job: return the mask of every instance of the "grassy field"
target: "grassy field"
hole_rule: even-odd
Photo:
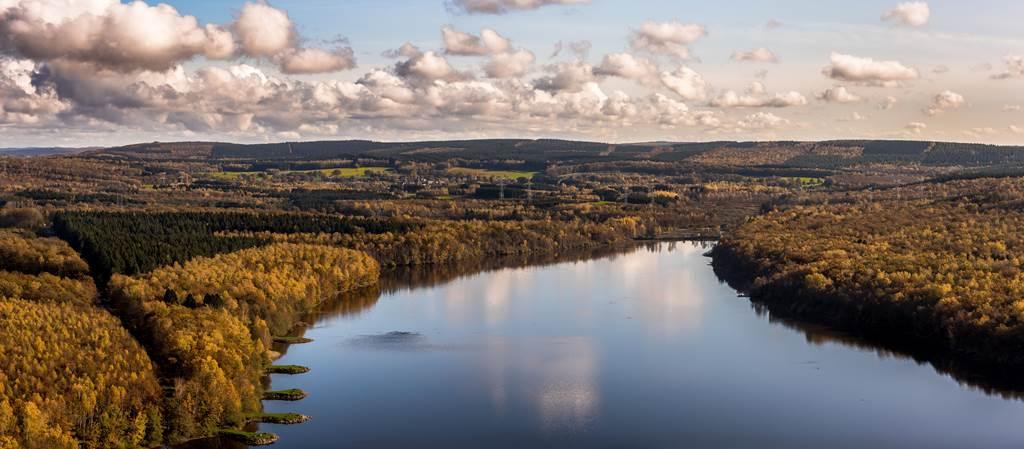
[[[458,175],[463,175],[481,177],[486,177],[503,178],[513,180],[524,178],[529,179],[536,175],[539,172],[531,171],[507,171],[491,170],[456,167],[448,170],[448,173]]]
[[[328,177],[340,177],[347,178],[362,177],[372,173],[384,173],[392,170],[387,167],[359,167],[357,168],[332,168],[313,170],[282,170],[274,173],[283,175],[292,174],[303,174],[318,173]],[[250,172],[216,172],[206,173],[205,175],[212,178],[220,180],[236,180],[243,176],[254,176],[263,174],[265,175],[270,172],[256,171]]]

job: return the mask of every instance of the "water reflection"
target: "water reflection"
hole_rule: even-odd
[[[1024,441],[1024,404],[990,395],[1007,391],[988,381],[954,370],[953,378],[984,389],[963,388],[897,349],[883,349],[857,338],[787,319],[741,297],[712,273],[704,245],[655,243],[630,250],[529,261],[520,258],[388,272],[381,287],[334,301],[308,320],[315,325],[299,330],[316,341],[292,347],[281,363],[307,364],[313,371],[303,376],[273,376],[274,388],[301,388],[311,395],[299,403],[266,402],[269,412],[295,411],[315,417],[301,426],[261,426],[282,436],[277,448],[370,448],[444,447],[450,449],[594,448],[653,448],[696,447],[704,449],[894,448],[1011,448]]]
[[[938,374],[950,377],[962,386],[1010,400],[1024,400],[1024,383],[1021,372],[1017,371],[976,365],[962,362],[949,354],[918,346],[902,344],[894,341],[879,341],[783,315],[779,312],[773,313],[767,305],[751,301],[751,307],[757,315],[774,324],[802,333],[807,343],[815,346],[836,345],[874,354],[879,359],[891,358],[901,360],[911,360],[922,366],[930,366]]]
[[[532,360],[533,364],[527,363],[524,367],[531,372],[540,374],[542,386],[535,400],[538,406],[544,431],[552,431],[583,432],[596,413],[600,398],[600,393],[597,387],[598,352],[592,339],[580,337],[569,337],[551,342],[550,350],[541,358]]]
[[[494,416],[503,416],[514,412],[508,402],[513,401],[532,409],[532,414],[539,420],[541,429],[547,432],[576,433],[585,431],[598,409],[600,394],[598,384],[599,352],[592,339],[583,337],[558,337],[517,339],[493,337],[486,339],[483,344],[484,355],[477,365],[487,383],[486,387]],[[533,378],[531,385],[522,385],[519,380],[528,377]]]
[[[315,322],[341,316],[356,316],[361,313],[370,309],[376,305],[382,294],[382,288],[378,285],[343,294],[333,300],[322,305],[306,322]]]
[[[523,268],[528,267],[537,269],[568,262],[576,262],[612,259],[619,255],[632,253],[639,248],[659,248],[658,243],[643,243],[643,244],[598,248],[557,254],[537,255],[516,255],[467,260],[452,263],[403,267],[387,270],[382,275],[381,284],[382,292],[388,294],[432,287],[446,284],[457,279],[515,268]]]
[[[342,294],[324,303],[315,311],[307,315],[287,336],[298,337],[304,337],[309,327],[314,323],[338,317],[351,316],[357,316],[361,313],[370,309],[378,302],[382,294],[381,286],[377,285]],[[282,355],[287,354],[290,345],[275,343],[272,349]]]
[[[671,259],[647,256],[642,251],[623,258],[622,276],[615,280],[623,283],[629,291],[634,291],[638,300],[630,303],[633,307],[631,315],[640,319],[649,325],[648,331],[666,339],[681,334],[692,333],[702,325],[702,310],[706,296],[699,291],[700,284],[696,278],[697,273],[691,270],[673,270]],[[679,246],[671,244],[645,248],[648,253],[671,253],[686,258],[698,258],[709,249],[698,245]],[[653,276],[659,276],[667,272],[675,272],[666,279],[656,281]]]
[[[349,343],[357,346],[379,348],[408,348],[422,345],[424,340],[423,335],[415,332],[392,331],[387,333],[370,335],[364,335],[351,339]]]
[[[433,287],[451,282],[455,280],[485,273],[495,273],[498,278],[505,278],[507,282],[494,282],[490,294],[484,296],[490,306],[492,321],[497,319],[503,305],[507,303],[507,287],[511,287],[511,273],[518,273],[507,269],[529,267],[537,269],[562,263],[600,260],[634,252],[638,248],[645,248],[652,251],[661,249],[661,244],[649,242],[641,244],[589,249],[558,254],[503,256],[441,264],[400,267],[385,270],[378,285],[342,294],[324,303],[315,311],[306,316],[287,336],[304,337],[311,324],[336,318],[354,316],[370,309],[378,302],[382,295]],[[472,301],[476,299],[452,289],[449,296],[455,301]],[[290,345],[275,343],[272,349],[282,355],[287,354]]]

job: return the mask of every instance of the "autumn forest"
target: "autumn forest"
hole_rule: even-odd
[[[151,448],[219,434],[251,444],[272,443],[276,435],[245,430],[248,423],[300,421],[309,417],[262,414],[263,399],[300,399],[306,392],[269,390],[267,373],[301,373],[306,367],[275,364],[283,345],[302,343],[295,330],[307,326],[307,316],[328,304],[358,309],[372,306],[384,275],[400,268],[442,267],[454,276],[510,260],[537,261],[632,247],[642,242],[692,240],[716,242],[710,253],[717,274],[775,313],[841,329],[881,345],[920,346],[964,362],[1014,371],[1024,367],[1024,181],[1019,148],[924,142],[859,141],[609,145],[589,142],[499,140],[409,143],[339,142],[252,146],[206,143],[144,144],[56,156],[0,157],[0,412],[0,449]]]

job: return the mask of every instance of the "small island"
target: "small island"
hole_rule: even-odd
[[[251,432],[229,429],[222,429],[217,432],[219,436],[241,442],[250,446],[264,446],[273,444],[277,442],[279,438],[276,434],[265,432]]]
[[[276,343],[284,344],[288,345],[309,343],[313,341],[312,339],[304,337],[290,336],[279,336],[277,337],[273,337],[273,341]]]
[[[287,425],[304,423],[308,421],[312,418],[306,415],[295,413],[258,413],[247,416],[247,422],[252,423],[257,423],[280,424]]]
[[[310,368],[304,366],[294,365],[271,365],[266,370],[267,374],[279,374],[294,375],[308,373],[310,370]]]
[[[263,400],[286,401],[298,401],[307,397],[307,393],[300,389],[287,389],[285,390],[266,391],[263,395]]]

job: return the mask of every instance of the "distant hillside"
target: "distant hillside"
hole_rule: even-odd
[[[550,140],[493,139],[491,140],[437,141],[394,143],[363,141],[336,141],[270,144],[260,145],[234,145],[224,144],[213,146],[213,157],[220,159],[250,159],[255,158],[278,159],[325,159],[343,157],[362,157],[425,161],[440,161],[456,158],[475,160],[511,159],[527,161],[553,161],[570,160],[574,161],[612,159],[632,159],[638,154],[650,151],[650,146],[616,145],[594,142]]]
[[[437,162],[453,159],[474,160],[513,160],[531,164],[566,162],[638,161],[689,162],[708,165],[819,168],[837,169],[872,164],[887,163],[977,167],[1011,165],[1024,165],[1024,146],[999,146],[980,144],[915,141],[843,140],[816,142],[739,142],[727,141],[692,143],[669,143],[663,142],[623,144],[545,139],[491,139],[483,140],[404,142],[378,142],[361,140],[275,143],[253,145],[207,142],[150,143],[98,150],[88,153],[97,156],[149,159],[276,161],[310,161],[336,159],[388,159],[400,161]]]
[[[142,143],[119,147],[97,149],[84,154],[92,156],[110,156],[143,159],[180,159],[203,160],[211,158],[213,146],[222,144],[210,142],[154,142],[150,143]]]
[[[61,155],[76,154],[95,149],[95,147],[87,148],[44,147],[29,147],[25,148],[0,148],[0,156],[31,157]]]

